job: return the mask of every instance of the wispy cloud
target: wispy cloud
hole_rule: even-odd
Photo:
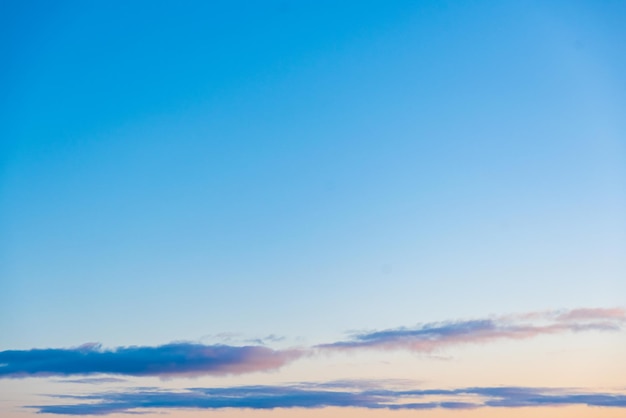
[[[527,339],[543,335],[587,331],[617,331],[623,329],[626,319],[626,312],[622,309],[577,309],[566,311],[555,311],[535,312],[484,319],[440,322],[423,324],[410,328],[400,328],[358,333],[347,340],[315,346],[316,348],[327,350],[380,349],[402,349],[428,353],[444,347],[473,343],[482,343],[505,339]]]
[[[500,407],[505,408],[568,405],[579,405],[626,408],[626,393],[602,393],[560,388],[504,387],[474,387],[454,389],[392,390],[381,387],[373,388],[370,381],[362,388],[357,385],[341,388],[336,382],[329,384],[299,384],[284,386],[243,386],[224,388],[192,388],[181,391],[143,390],[127,392],[109,392],[98,394],[78,396],[58,396],[63,399],[74,399],[79,403],[31,406],[41,413],[73,415],[105,415],[115,413],[138,413],[156,409],[220,409],[227,408],[252,409],[345,407],[398,410],[451,409],[472,409],[484,407]]]
[[[106,351],[96,344],[87,344],[76,348],[54,349],[9,350],[0,352],[0,377],[59,376],[102,374],[140,376],[223,375],[275,370],[301,356],[303,352],[296,350],[274,350],[261,346],[202,345],[189,343],[174,343],[154,347],[138,346],[122,347]]]
[[[56,380],[57,383],[62,383],[85,384],[91,384],[98,385],[105,384],[120,383],[127,382],[127,380],[118,378],[108,377],[94,377],[92,378],[66,379],[60,380]]]

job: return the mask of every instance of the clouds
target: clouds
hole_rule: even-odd
[[[12,350],[0,352],[0,377],[59,376],[106,374],[134,376],[179,376],[240,374],[261,371],[274,370],[299,357],[302,353],[297,350],[275,350],[261,346],[206,345],[186,343],[172,343],[153,347],[138,346],[122,347],[111,350],[103,350],[99,345],[89,344],[74,348],[64,349],[52,349]]]
[[[534,312],[492,318],[428,323],[409,328],[388,329],[356,334],[350,339],[306,348],[275,350],[263,345],[234,346],[221,344],[209,345],[186,343],[175,343],[152,347],[135,346],[104,350],[97,344],[86,344],[80,347],[64,349],[47,349],[13,350],[0,352],[0,377],[61,376],[104,374],[135,376],[183,376],[240,374],[275,370],[303,356],[321,352],[370,349],[387,350],[405,350],[426,353],[454,346],[473,343],[486,343],[506,339],[522,340],[544,335],[560,334],[569,332],[612,331],[622,330],[626,322],[626,312],[622,309],[574,309],[576,310]]]
[[[576,309],[567,311],[554,311],[536,312],[485,319],[441,322],[423,324],[415,327],[390,329],[356,334],[351,339],[317,346],[319,349],[328,350],[381,349],[401,349],[427,353],[450,346],[473,343],[484,343],[504,339],[527,339],[543,335],[588,331],[620,331],[626,322],[626,312],[622,309]]]
[[[382,386],[374,388],[371,383],[342,386],[333,381],[328,384],[297,384],[285,386],[242,386],[222,388],[192,388],[181,391],[168,391],[147,389],[127,392],[107,392],[98,394],[78,396],[61,396],[57,398],[77,400],[77,403],[33,406],[40,413],[75,415],[105,415],[114,413],[139,412],[155,409],[221,409],[228,408],[253,409],[345,407],[397,410],[454,409],[472,409],[486,407],[523,407],[569,405],[579,405],[626,408],[626,393],[602,393],[559,388],[503,387],[475,387],[452,389],[387,389]]]

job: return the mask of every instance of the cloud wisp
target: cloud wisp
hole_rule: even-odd
[[[62,376],[104,374],[131,376],[154,376],[167,377],[171,376],[226,375],[275,370],[301,356],[302,352],[298,350],[275,350],[261,346],[206,345],[187,343],[173,343],[154,347],[140,346],[122,347],[106,351],[96,344],[87,344],[76,348],[54,349],[9,350],[0,352],[0,378],[16,378],[38,376]]]
[[[626,321],[626,312],[622,309],[576,309],[567,311],[554,311],[536,312],[485,319],[441,322],[423,324],[410,328],[400,328],[360,333],[347,340],[319,345],[315,347],[324,350],[339,350],[374,349],[393,350],[402,349],[417,352],[429,353],[445,347],[473,343],[483,343],[506,339],[527,339],[543,335],[588,331],[617,331],[622,330]]]
[[[54,381],[58,383],[75,384],[90,384],[95,385],[110,384],[123,383],[128,381],[125,379],[110,377],[85,377],[87,378],[69,379],[62,379]]]
[[[335,384],[300,384],[284,386],[244,386],[220,388],[192,388],[180,391],[144,390],[125,392],[108,392],[90,395],[74,396],[61,395],[57,398],[74,400],[78,403],[32,406],[39,413],[74,415],[106,415],[116,413],[138,413],[162,409],[202,409],[213,410],[229,408],[243,409],[310,408],[332,407],[401,410],[458,409],[473,409],[485,407],[507,408],[576,405],[626,408],[626,393],[594,392],[560,388],[507,387],[474,387],[455,389],[395,390],[371,387],[369,383],[364,389],[358,385],[342,388]]]

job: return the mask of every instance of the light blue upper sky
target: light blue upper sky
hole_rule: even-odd
[[[153,344],[236,331],[252,337],[276,334],[322,343],[349,329],[393,327],[431,320],[541,309],[626,304],[626,28],[625,2],[381,2],[135,2],[18,2],[0,7],[0,34],[5,65],[0,65],[0,134],[2,138],[0,214],[0,349],[74,345],[97,340],[106,345]]]

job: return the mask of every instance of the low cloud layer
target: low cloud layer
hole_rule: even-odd
[[[411,328],[400,328],[360,333],[347,340],[317,346],[318,349],[331,350],[349,350],[370,348],[375,349],[404,349],[417,352],[430,352],[450,346],[472,343],[483,343],[506,339],[527,339],[543,335],[588,331],[620,331],[626,322],[626,312],[622,309],[575,309],[577,310],[534,312],[525,314],[474,320],[452,321],[422,324]]]
[[[355,387],[340,387],[335,383],[327,385],[322,384],[279,386],[244,386],[225,388],[193,388],[181,391],[143,390],[128,392],[111,392],[82,396],[58,396],[63,399],[73,399],[78,403],[35,406],[31,406],[41,413],[75,415],[104,415],[116,413],[135,413],[161,409],[205,409],[212,410],[228,408],[247,409],[302,408],[342,407],[397,410],[460,409],[472,409],[486,407],[498,407],[503,408],[578,405],[605,407],[626,408],[626,393],[602,393],[565,389],[521,387],[475,387],[455,389],[391,390],[383,388],[373,388],[371,384],[365,385],[366,389]]]
[[[624,329],[626,322],[626,312],[622,309],[578,309],[566,311],[545,311],[483,319],[429,323],[410,328],[399,328],[360,333],[346,340],[299,349],[275,350],[263,345],[238,346],[219,344],[209,345],[186,343],[175,343],[152,347],[139,346],[123,347],[107,350],[96,344],[87,344],[76,348],[13,350],[0,352],[0,378],[16,378],[38,376],[65,376],[103,374],[127,376],[172,376],[223,375],[275,370],[302,356],[321,351],[376,349],[381,350],[398,349],[429,353],[443,348],[472,343],[484,343],[507,339],[527,339],[543,335],[593,331],[619,331]]]
[[[287,350],[279,351],[261,346],[206,345],[186,343],[173,343],[160,346],[150,347],[133,346],[104,351],[99,345],[89,344],[74,348],[64,349],[50,349],[14,350],[0,352],[0,377],[62,376],[100,374],[135,376],[152,376],[217,375],[240,374],[261,371],[274,370],[302,355],[298,350]]]

